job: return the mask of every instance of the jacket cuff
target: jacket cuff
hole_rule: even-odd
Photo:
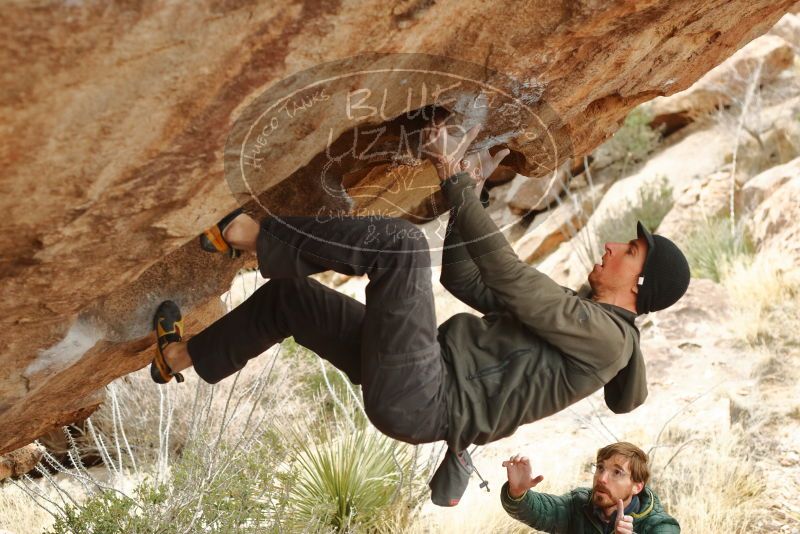
[[[472,192],[476,186],[475,182],[468,172],[459,172],[449,177],[441,183],[441,188],[445,197],[448,201],[450,207],[458,208],[464,203],[468,195],[477,199]]]
[[[485,185],[484,186],[480,193],[480,199],[479,197],[480,202],[484,208],[488,208],[488,207],[490,203],[490,197],[489,192]]]
[[[456,207],[460,206],[461,202],[454,202],[454,199],[459,199],[463,202],[465,190],[473,190],[477,185],[472,177],[467,172],[462,172],[452,175],[441,183],[441,188],[451,207]],[[484,183],[479,196],[479,201],[483,208],[487,208],[490,204],[490,196],[489,191]]]
[[[508,503],[512,503],[517,504],[522,502],[526,497],[528,492],[523,493],[520,497],[516,498],[511,497],[509,491],[509,485],[507,481],[501,489],[501,499]]]

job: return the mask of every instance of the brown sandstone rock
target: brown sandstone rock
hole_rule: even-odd
[[[759,251],[770,248],[780,251],[782,255],[793,260],[795,266],[800,264],[800,201],[800,175],[795,175],[775,190],[773,194],[759,205],[751,217],[750,227],[754,243]]]
[[[507,195],[507,202],[509,207],[514,213],[521,214],[526,214],[532,211],[546,209],[563,191],[563,181],[559,180],[554,181],[549,177],[531,178],[517,174]]]
[[[555,208],[540,214],[536,217],[526,233],[515,243],[514,247],[521,260],[530,263],[537,262],[552,252],[563,242],[567,241],[581,229],[597,204],[606,188],[604,185],[595,185],[594,187],[583,190],[574,191]]]
[[[800,17],[791,13],[786,13],[769,32],[769,34],[776,35],[782,38],[790,44],[796,47],[800,47]]]
[[[23,475],[31,471],[42,458],[44,450],[38,445],[33,443],[4,455],[0,456],[0,480],[10,477]]]
[[[776,166],[765,171],[748,181],[742,188],[742,203],[745,209],[751,211],[756,209],[765,199],[769,198],[788,181],[796,177],[800,176],[800,158],[797,158],[786,164]]]
[[[727,215],[730,210],[731,180],[731,168],[727,167],[694,181],[687,190],[678,195],[672,208],[663,219],[658,229],[658,233],[673,239],[678,239],[691,233],[698,223],[702,223],[714,218]],[[738,185],[734,185],[733,191],[735,207],[738,203]]]
[[[765,35],[751,42],[720,65],[711,70],[687,90],[668,97],[661,97],[654,99],[649,110],[654,115],[651,124],[655,129],[665,125],[668,130],[672,131],[719,107],[725,106],[744,95],[750,79],[758,73],[760,83],[767,83],[775,78],[782,71],[792,65],[794,53],[791,45],[778,35]]]
[[[413,52],[458,59],[509,76],[501,90],[537,110],[560,152],[550,162],[538,160],[544,140],[525,136],[537,126],[527,122],[514,131],[500,106],[489,109],[482,141],[500,140],[513,150],[506,166],[532,177],[574,155],[585,154],[610,135],[633,105],[683,89],[768,28],[792,5],[790,0],[750,0],[660,3],[618,0],[598,6],[568,2],[496,2],[490,5],[450,1],[405,3],[400,11],[375,0],[353,3],[217,1],[187,3],[50,2],[6,5],[2,12],[0,118],[2,231],[0,235],[0,359],[0,452],[16,449],[52,428],[87,416],[101,400],[94,392],[113,379],[146,365],[151,357],[150,315],[160,298],[178,299],[187,314],[189,332],[199,330],[220,312],[214,301],[241,265],[197,252],[196,236],[238,203],[223,175],[226,139],[260,94],[288,76],[328,61],[368,52]],[[354,126],[330,113],[332,103],[315,102],[312,107],[292,110],[306,117],[283,131],[266,156],[265,181],[253,192],[280,213],[305,211],[325,201],[314,174],[330,139],[347,142]],[[365,75],[353,83],[369,82],[395,96],[405,95],[403,86],[386,75]],[[359,126],[379,127],[405,111],[394,98],[386,116],[372,116]],[[470,93],[451,104],[452,111],[469,117]],[[385,59],[368,57],[360,66],[381,65]],[[409,73],[408,83],[418,88],[423,78]],[[430,105],[434,99],[429,92],[417,105]]]
[[[800,99],[795,97],[778,104],[760,109],[758,124],[765,129],[759,131],[756,125],[739,138],[735,180],[733,174],[733,149],[738,140],[731,138],[730,145],[725,151],[726,164],[716,171],[704,176],[698,176],[675,193],[675,205],[659,226],[659,233],[678,239],[690,233],[695,224],[720,216],[730,216],[732,194],[736,219],[751,211],[786,181],[800,172],[796,157],[800,148],[800,130],[794,116],[800,109]],[[702,150],[708,151],[711,147],[705,146]]]
[[[680,340],[675,344],[677,348],[684,343],[691,343],[704,350],[713,349],[713,344],[719,342],[722,336],[720,331],[721,325],[726,325],[730,314],[729,298],[724,288],[719,284],[707,279],[692,279],[686,293],[677,303],[665,310],[647,315],[642,322],[642,330],[655,326],[663,338],[671,340]]]
[[[583,158],[573,158],[569,161],[565,161],[563,165],[556,171],[540,177],[529,177],[518,174],[506,185],[505,196],[504,200],[512,212],[518,215],[526,215],[532,212],[546,209],[554,204],[565,192],[575,187],[574,182],[583,182],[572,178],[584,171]]]
[[[587,282],[587,276],[591,270],[596,252],[599,248],[596,243],[585,242],[584,237],[591,234],[579,232],[577,236],[560,244],[556,250],[546,257],[537,265],[537,269],[548,275],[560,285],[577,290],[582,285]]]

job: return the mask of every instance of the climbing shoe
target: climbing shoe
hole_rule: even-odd
[[[230,245],[223,237],[223,232],[228,225],[239,215],[244,212],[240,207],[221,219],[218,223],[204,231],[200,236],[200,245],[203,250],[208,252],[225,254],[231,258],[237,258],[242,252]]]
[[[157,351],[150,368],[151,376],[154,381],[160,384],[164,384],[168,382],[174,377],[179,383],[185,381],[181,373],[174,373],[167,363],[163,351],[169,343],[182,341],[183,323],[179,306],[172,301],[166,300],[159,305],[154,316],[153,323],[157,338],[156,347]]]

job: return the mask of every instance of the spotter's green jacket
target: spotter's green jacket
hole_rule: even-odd
[[[553,534],[603,534],[604,528],[592,512],[591,488],[578,488],[560,496],[535,492],[530,490],[519,500],[511,499],[508,493],[508,483],[501,489],[501,499],[503,507],[510,516],[538,530]],[[664,511],[658,498],[647,485],[639,495],[639,512],[630,514],[633,518],[633,526],[635,534],[679,534],[680,528],[678,522]]]
[[[639,333],[634,323],[635,314],[622,308],[580,297],[573,291],[560,286],[547,276],[519,259],[474,192],[475,182],[467,173],[459,173],[442,182],[442,190],[451,207],[451,228],[445,240],[440,281],[446,289],[463,302],[482,313],[483,317],[465,313],[456,314],[439,327],[439,339],[448,373],[447,396],[448,423],[447,440],[452,450],[461,451],[471,444],[485,444],[513,434],[518,427],[553,414],[604,387],[606,405],[616,413],[629,412],[644,402],[647,395],[645,368],[639,345]]]

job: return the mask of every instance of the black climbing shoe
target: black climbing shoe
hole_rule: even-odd
[[[223,232],[230,222],[243,212],[242,208],[238,208],[221,219],[218,223],[204,231],[200,236],[200,245],[203,250],[208,252],[225,254],[231,258],[237,258],[242,252],[232,247],[223,237]]]
[[[167,363],[163,352],[168,343],[181,342],[184,329],[180,308],[173,302],[168,300],[161,303],[157,309],[152,323],[157,336],[157,352],[151,364],[150,369],[152,379],[159,384],[164,384],[168,382],[174,377],[179,383],[185,381],[181,373],[174,373]]]

